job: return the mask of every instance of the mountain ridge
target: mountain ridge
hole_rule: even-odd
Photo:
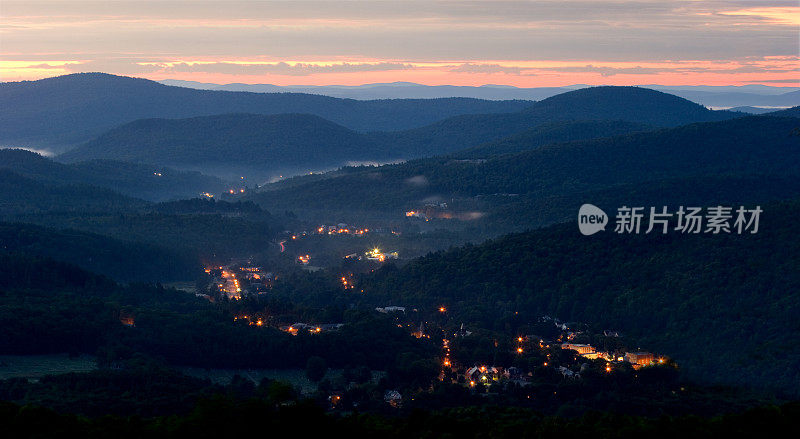
[[[0,142],[8,146],[17,145],[40,149],[47,146],[60,152],[74,145],[88,141],[105,131],[134,120],[146,118],[182,118],[227,113],[277,114],[282,113],[311,113],[358,131],[402,129],[425,125],[456,114],[518,111],[531,103],[524,101],[491,101],[463,98],[423,100],[384,100],[360,101],[308,94],[290,93],[256,93],[200,90],[164,85],[150,80],[99,73],[80,73],[33,81],[11,82],[0,83],[0,100],[5,104],[0,110]]]
[[[0,149],[0,169],[5,169],[24,177],[51,185],[77,185],[94,186],[114,191],[126,196],[158,201],[176,198],[197,196],[204,192],[217,193],[229,188],[231,184],[214,177],[196,173],[182,172],[159,166],[150,166],[110,160],[94,159],[77,163],[64,164],[30,151],[17,149]]]

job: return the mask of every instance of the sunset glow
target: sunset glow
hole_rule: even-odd
[[[633,1],[487,2],[295,1],[229,1],[224,9],[212,3],[169,1],[54,1],[4,1],[0,78],[4,81],[30,80],[78,72],[97,71],[161,80],[176,79],[218,83],[257,83],[283,85],[352,85],[401,81],[433,85],[472,85],[497,84],[527,87],[590,84],[736,85],[755,84],[796,86],[800,83],[798,47],[799,6],[793,1]]]

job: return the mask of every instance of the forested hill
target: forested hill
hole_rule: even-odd
[[[76,265],[84,269],[110,277],[120,281],[166,281],[191,279],[202,266],[197,258],[152,245],[122,241],[102,235],[72,230],[57,230],[28,224],[0,223],[0,254],[4,253],[51,258],[55,260]]]
[[[85,142],[116,126],[142,118],[186,118],[196,116],[230,113],[253,113],[260,114],[305,113],[317,115],[355,130],[397,130],[423,126],[454,115],[476,113],[516,112],[530,105],[532,101],[490,101],[466,98],[360,101],[307,94],[289,93],[255,93],[200,90],[163,85],[149,80],[98,73],[83,73],[31,81],[0,83],[0,144],[43,147],[48,145],[60,149]]]
[[[653,90],[631,87],[598,87],[565,93],[543,100],[520,112],[458,116],[421,128],[395,132],[358,133],[317,116],[304,114],[263,115],[231,114],[174,120],[162,119],[139,120],[114,129],[89,142],[59,156],[59,160],[72,161],[102,158],[202,170],[229,178],[238,175],[264,180],[287,174],[302,174],[339,167],[352,162],[384,162],[445,154],[509,136],[495,144],[482,145],[469,154],[487,155],[522,151],[542,144],[609,136],[686,123],[721,120],[740,117],[741,113],[712,111],[686,100]]]
[[[433,308],[445,305],[451,317],[470,325],[508,330],[546,314],[567,321],[589,322],[600,328],[614,328],[640,341],[642,345],[673,357],[691,376],[707,382],[723,382],[747,387],[772,386],[795,396],[800,394],[800,352],[785,347],[800,343],[800,329],[796,317],[800,311],[800,238],[796,232],[796,219],[800,214],[800,201],[763,205],[758,234],[688,235],[673,231],[667,234],[622,235],[612,232],[614,223],[605,231],[589,237],[580,234],[575,222],[510,236],[481,244],[428,255],[398,269],[388,266],[364,280],[365,297],[378,303]]]
[[[783,110],[775,111],[768,114],[778,117],[793,117],[800,118],[800,106],[797,106]]]
[[[636,87],[594,87],[560,94],[535,103],[521,112],[510,114],[471,114],[453,117],[425,127],[394,133],[381,133],[373,135],[376,141],[391,144],[407,158],[446,154],[522,132],[544,124],[554,122],[595,120],[632,122],[660,127],[670,127],[698,122],[718,121],[744,116],[740,113],[725,111],[712,111],[690,101],[668,94],[649,89]]]
[[[98,214],[111,214],[143,208],[148,205],[146,201],[122,195],[109,189],[93,186],[72,184],[60,185],[32,179],[17,174],[7,169],[0,168],[0,214],[4,220],[17,219],[19,215],[32,215],[36,217],[42,214],[55,215],[61,214],[70,216]]]
[[[159,166],[143,165],[105,160],[94,160],[67,165],[52,160],[30,151],[15,149],[0,149],[0,168],[43,184],[64,186],[69,185],[94,186],[115,191],[121,194],[155,201],[196,196],[203,192],[217,193],[229,188],[230,184],[215,177],[203,175],[197,172],[181,172]]]
[[[548,145],[520,153],[501,156],[485,160],[456,160],[444,157],[412,161],[397,165],[348,169],[324,178],[297,178],[292,184],[278,185],[254,196],[254,200],[264,205],[290,209],[366,210],[392,212],[400,216],[404,211],[420,206],[433,197],[444,200],[473,199],[494,195],[528,196],[532,209],[540,210],[546,207],[536,201],[610,189],[622,185],[633,185],[670,179],[691,179],[716,175],[735,176],[763,175],[770,176],[800,176],[800,136],[797,132],[798,119],[763,116],[752,116],[725,121],[703,123],[615,137]]]
[[[463,159],[475,159],[488,158],[495,155],[515,153],[533,149],[548,144],[608,137],[655,129],[650,125],[641,123],[618,120],[587,120],[583,121],[567,121],[546,123],[518,134],[453,153],[453,157]]]
[[[713,111],[686,99],[670,94],[646,88],[627,86],[600,86],[581,89],[553,96],[537,103],[522,111],[534,117],[547,117],[552,114],[565,115],[574,120],[595,119],[634,121],[664,127],[681,125],[694,122],[715,121],[729,119],[739,115],[725,111]]]
[[[115,129],[90,142],[59,156],[60,160],[75,161],[99,158],[166,165],[203,165],[211,168],[228,165],[248,166],[275,169],[304,166],[313,169],[342,166],[349,160],[379,159],[387,156],[386,152],[376,150],[373,144],[360,134],[316,116],[301,114],[264,115],[242,114],[230,114],[176,120],[166,119],[151,119],[135,121]]]

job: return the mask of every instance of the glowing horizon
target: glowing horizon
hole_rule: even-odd
[[[505,85],[528,88],[579,84],[596,85],[767,85],[800,86],[800,7],[795,1],[581,0],[524,2],[518,1],[319,1],[231,0],[226,2],[152,1],[32,1],[3,0],[3,23],[0,27],[0,81],[32,80],[80,72],[102,72],[157,80],[172,79],[220,84],[237,83],[289,86],[352,85],[395,82],[410,82],[427,85]]]

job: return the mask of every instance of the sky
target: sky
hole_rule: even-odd
[[[574,84],[744,85],[800,86],[800,1],[637,0],[633,1],[587,0],[529,1],[305,1],[235,1],[134,1],[0,0],[0,81],[30,80],[78,72],[98,71],[157,80],[174,79],[216,83],[254,83],[284,85],[353,85],[401,81],[433,85],[473,85],[498,84],[525,87],[561,86]]]

